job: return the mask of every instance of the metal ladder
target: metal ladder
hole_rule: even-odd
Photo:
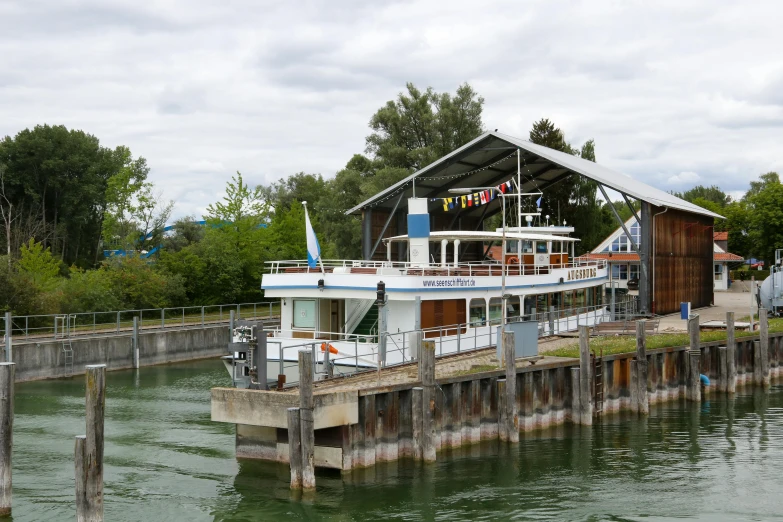
[[[593,371],[594,395],[595,409],[594,413],[596,417],[601,417],[604,410],[604,392],[603,357],[602,347],[597,355],[594,351],[591,355],[593,362]]]
[[[62,347],[63,359],[66,372],[72,374],[74,365],[74,354],[70,334],[73,327],[75,330],[75,324],[76,316],[73,314],[55,317],[55,339],[60,339],[62,342]],[[60,328],[58,332],[58,321],[60,325]]]
[[[66,372],[72,374],[73,372],[73,350],[71,340],[67,339],[62,342],[62,350],[64,357],[64,364]]]

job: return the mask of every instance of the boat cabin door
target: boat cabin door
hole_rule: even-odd
[[[340,340],[344,331],[344,319],[345,301],[340,299],[332,299],[329,306],[330,314],[329,330],[330,332],[330,340]]]

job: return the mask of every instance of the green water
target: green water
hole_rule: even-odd
[[[234,427],[210,422],[209,388],[227,384],[226,372],[217,360],[107,374],[105,497],[106,521],[205,520],[614,520],[766,520],[783,518],[783,388],[775,387],[768,394],[744,391],[731,400],[721,396],[697,408],[678,403],[653,408],[648,420],[609,420],[590,429],[560,428],[524,438],[516,449],[487,443],[447,455],[439,454],[440,462],[427,468],[404,461],[343,475],[338,472],[317,472],[317,493],[300,499],[288,491],[288,466],[234,459]],[[17,384],[14,444],[14,520],[73,520],[75,516],[73,472],[73,436],[84,432],[84,378]]]

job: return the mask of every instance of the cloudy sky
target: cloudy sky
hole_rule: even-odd
[[[702,0],[476,1],[451,0],[438,2],[337,0],[319,2],[239,0],[228,2],[197,0],[0,0],[0,136],[42,123],[61,124],[93,133],[107,146],[126,145],[150,162],[152,179],[176,205],[174,215],[198,214],[221,194],[226,180],[238,169],[253,183],[268,183],[299,170],[331,176],[355,153],[363,151],[369,116],[410,82],[450,93],[467,80],[485,99],[485,127],[526,138],[532,122],[546,116],[562,128],[573,145],[594,137],[598,162],[666,190],[683,190],[697,184],[717,184],[727,191],[740,192],[762,171],[783,171],[783,55],[780,51],[783,2]]]

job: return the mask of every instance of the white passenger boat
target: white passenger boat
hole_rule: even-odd
[[[574,246],[578,239],[570,237],[574,228],[557,226],[504,227],[495,231],[461,231],[429,232],[426,199],[409,198],[408,234],[384,239],[387,260],[324,260],[314,268],[311,260],[269,262],[261,283],[266,297],[281,298],[280,325],[267,340],[269,378],[273,381],[280,372],[294,377],[298,350],[312,349],[321,368],[327,358],[335,374],[350,373],[357,369],[398,364],[411,359],[410,343],[405,334],[422,329],[426,338],[435,340],[438,355],[494,345],[497,328],[503,322],[535,320],[541,336],[577,329],[578,325],[591,325],[601,321],[608,312],[604,304],[604,285],[609,279],[605,260],[585,260],[574,257]],[[483,260],[466,262],[460,261],[460,250],[470,242],[481,242],[487,254]],[[392,261],[392,247],[404,243],[408,258],[406,262]],[[491,245],[505,245],[505,252],[490,258]],[[425,217],[411,219],[411,214]]]

